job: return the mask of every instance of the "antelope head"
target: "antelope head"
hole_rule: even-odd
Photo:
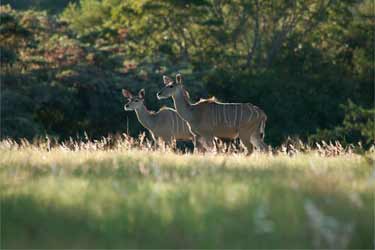
[[[128,103],[126,105],[125,103],[124,109],[127,111],[131,111],[136,110],[142,107],[144,102],[145,92],[144,88],[140,90],[138,94],[138,96],[133,96],[133,94],[129,91],[125,89],[122,89],[122,93],[124,97],[128,99]]]
[[[160,99],[165,99],[176,95],[178,91],[183,90],[182,78],[181,74],[177,74],[176,76],[176,80],[175,82],[169,77],[164,75],[163,77],[163,81],[165,86],[157,93],[157,98]]]

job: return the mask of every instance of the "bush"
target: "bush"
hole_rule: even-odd
[[[316,134],[309,137],[309,142],[314,142],[324,140],[332,140],[330,141],[339,140],[345,143],[354,143],[358,141],[362,141],[367,146],[371,145],[375,143],[375,123],[374,119],[375,115],[375,108],[369,108],[367,109],[355,104],[351,100],[345,105],[341,105],[341,106],[345,113],[345,116],[342,125],[337,126],[332,129],[326,129],[318,130]]]

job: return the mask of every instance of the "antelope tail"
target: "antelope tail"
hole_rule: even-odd
[[[260,125],[259,130],[260,128],[260,133],[262,140],[264,139],[265,135],[265,128],[267,117],[264,117],[264,119],[262,119]]]

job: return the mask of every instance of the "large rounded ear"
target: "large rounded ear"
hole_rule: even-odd
[[[122,93],[124,97],[130,99],[128,98],[132,98],[132,96],[133,96],[131,92],[125,89],[122,89]]]
[[[178,84],[182,84],[182,76],[179,72],[176,76],[176,83]]]
[[[145,95],[145,90],[143,89],[141,89],[138,93],[139,98],[144,99]]]
[[[165,85],[167,85],[173,82],[173,80],[169,77],[165,75],[163,75],[163,81]]]

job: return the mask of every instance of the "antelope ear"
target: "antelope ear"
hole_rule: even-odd
[[[139,98],[144,99],[145,95],[145,90],[143,89],[141,89],[138,93]]]
[[[182,84],[182,76],[179,72],[176,76],[176,83],[178,84]]]
[[[131,92],[125,89],[122,89],[122,93],[125,98],[132,98],[132,96],[133,96]]]
[[[169,77],[165,75],[163,75],[163,81],[165,85],[167,85],[171,83],[172,82],[174,81]]]

